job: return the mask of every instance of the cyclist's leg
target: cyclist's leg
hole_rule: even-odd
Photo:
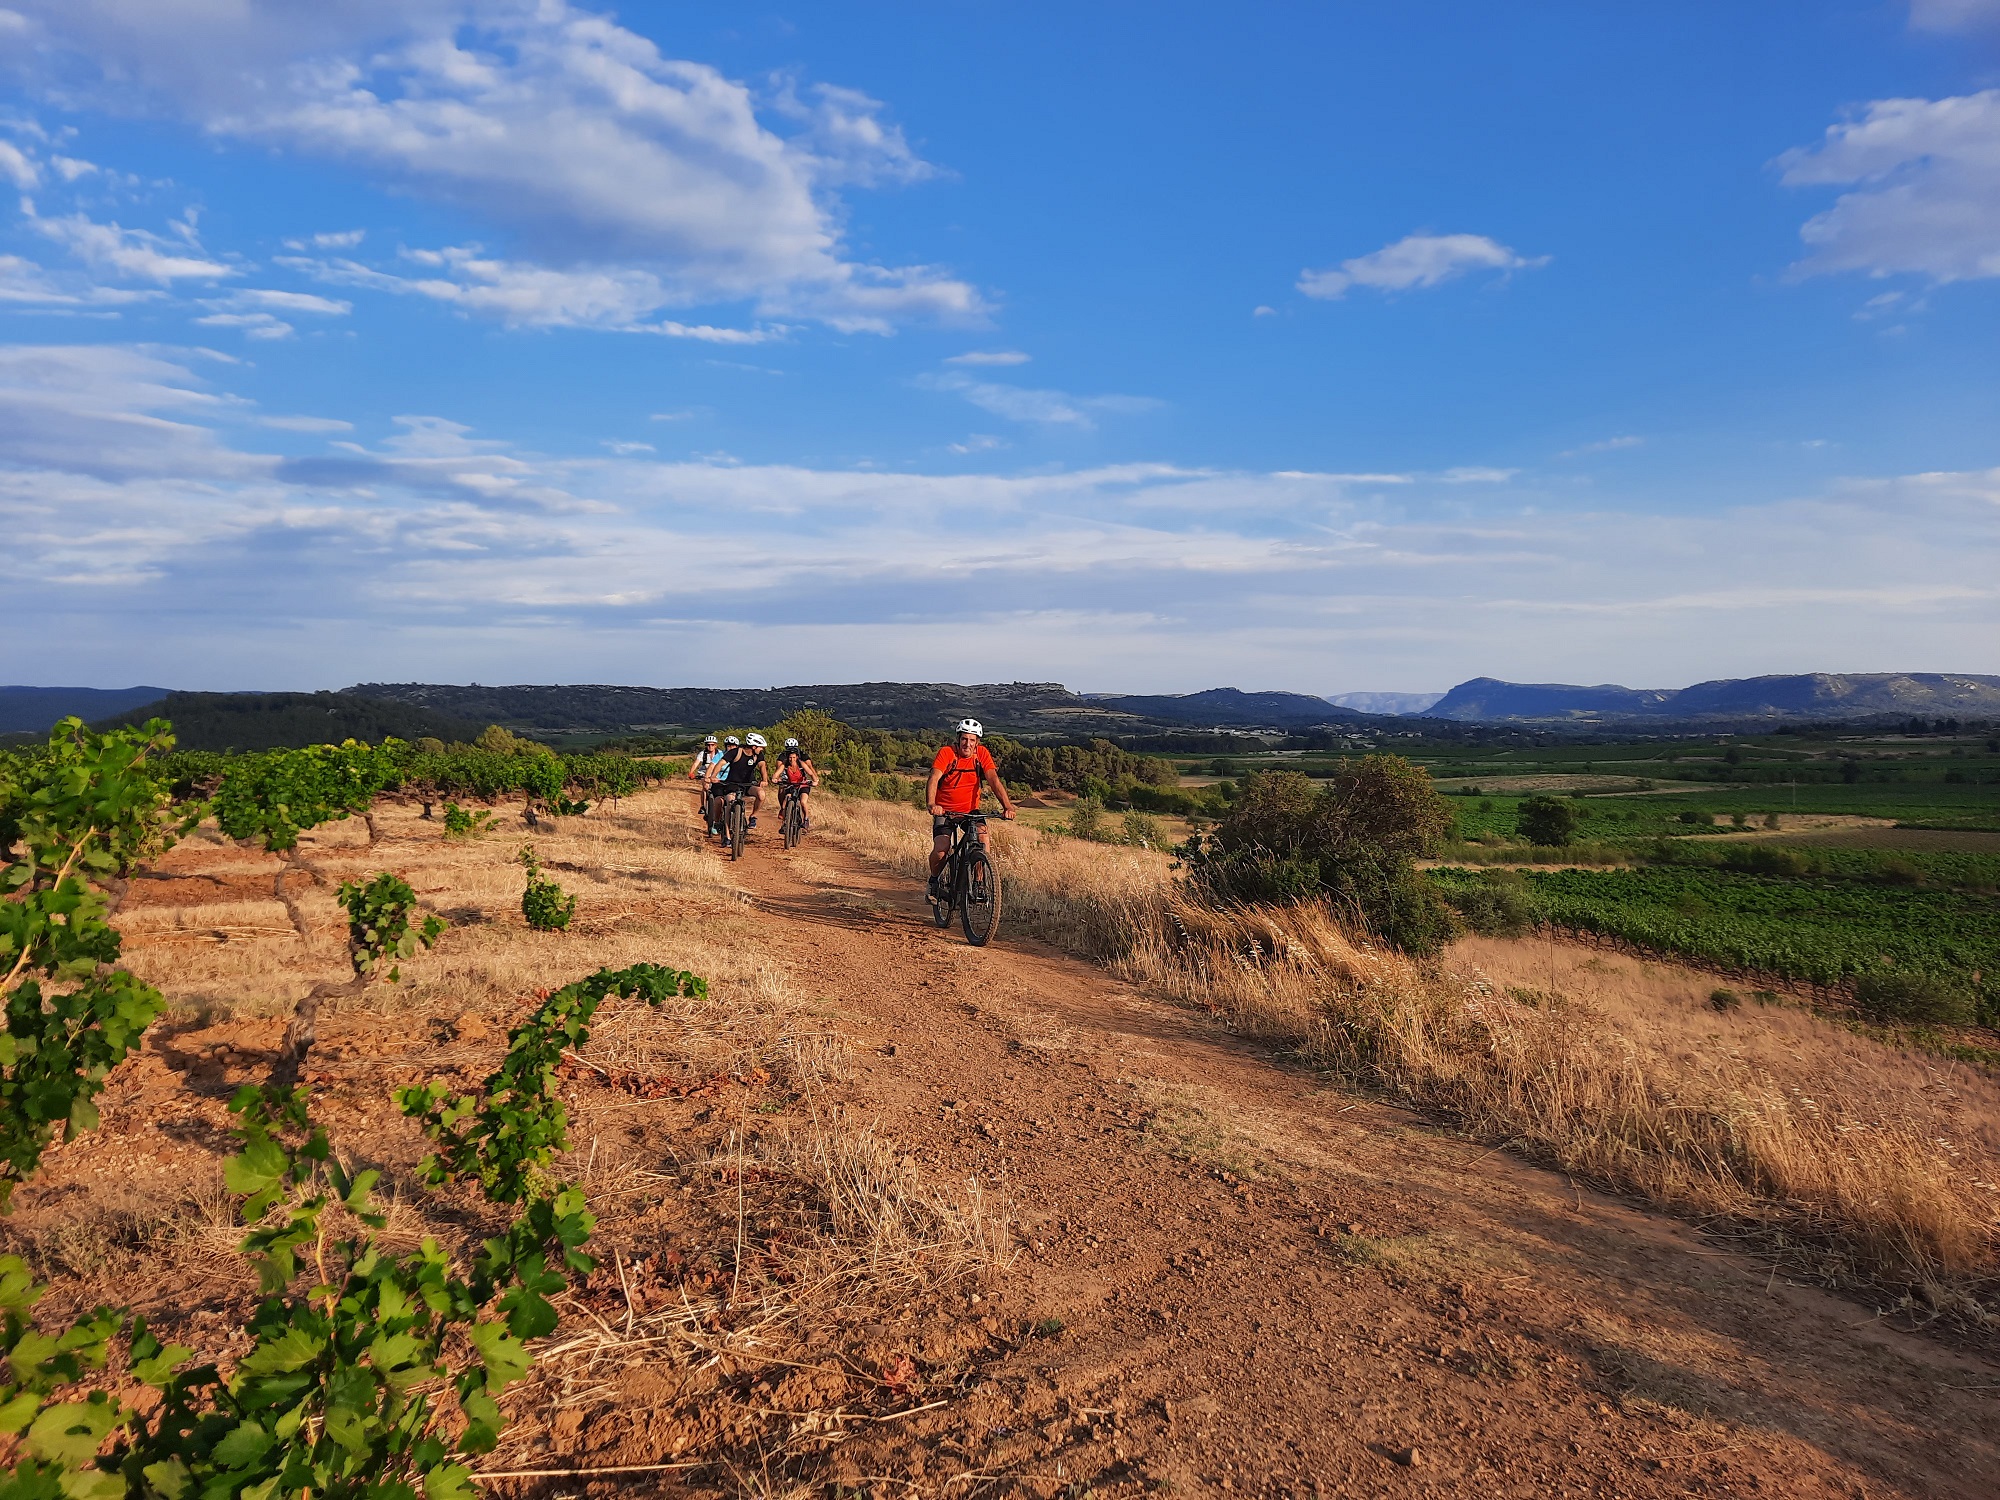
[[[946,817],[933,817],[933,845],[929,860],[929,891],[936,896],[939,878],[950,855],[952,840],[951,824]]]

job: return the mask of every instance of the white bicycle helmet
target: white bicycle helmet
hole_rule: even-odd
[[[791,750],[800,748],[800,741],[795,737],[788,737],[784,742],[784,749]]]
[[[715,746],[718,742],[718,738],[715,734],[710,734],[705,737],[704,743],[709,746]]]
[[[761,734],[753,733],[747,736],[747,745],[761,749],[766,747],[767,741]]]
[[[967,718],[958,722],[955,729],[955,733],[967,733],[983,738],[983,726],[978,720]]]
[[[726,745],[736,746],[741,743],[736,735],[731,735],[726,738]]]

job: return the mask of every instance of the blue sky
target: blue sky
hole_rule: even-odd
[[[1672,686],[1707,677],[1799,670],[2000,669],[2000,0],[1661,6],[987,4],[591,9],[550,0],[0,0],[0,680],[211,687],[332,687],[363,679],[753,684],[874,678],[1059,679],[1082,689],[1436,690],[1473,675]]]

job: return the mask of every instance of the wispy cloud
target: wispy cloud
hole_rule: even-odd
[[[1354,286],[1385,292],[1431,288],[1480,269],[1508,272],[1547,265],[1551,256],[1526,257],[1487,236],[1468,234],[1434,235],[1417,233],[1365,255],[1349,259],[1330,269],[1303,271],[1296,287],[1307,296],[1324,300],[1340,299]]]
[[[1473,513],[1431,489],[1449,476],[1197,470],[1161,463],[1011,474],[871,472],[736,462],[729,454],[669,463],[635,446],[568,457],[531,454],[441,415],[406,415],[379,445],[345,440],[329,418],[256,418],[175,360],[141,350],[95,346],[0,352],[0,575],[13,609],[0,626],[0,650],[59,620],[79,668],[156,672],[199,655],[240,680],[351,679],[373,666],[418,675],[563,674],[585,650],[607,676],[643,678],[664,651],[701,660],[728,639],[784,651],[804,679],[856,670],[935,678],[979,634],[1004,633],[1009,670],[1102,683],[1185,687],[1250,678],[1332,689],[1359,659],[1396,678],[1433,682],[1456,671],[1672,681],[1830,661],[1865,669],[2000,631],[2000,470],[1841,482],[1816,493],[1694,518],[1643,509],[1536,512],[1496,494]],[[217,435],[224,421],[333,435],[324,453],[287,458],[237,448]],[[976,625],[910,653],[909,615],[961,621],[971,599]],[[1803,585],[1771,587],[1766,559],[1780,552]]]
[[[217,280],[240,274],[235,267],[207,258],[189,234],[180,245],[148,231],[125,229],[117,224],[96,223],[81,213],[50,217],[39,216],[32,201],[23,200],[22,213],[34,229],[63,246],[83,262],[103,272],[164,285],[184,280]]]
[[[1911,0],[1911,24],[1915,29],[1942,32],[1964,31],[1987,26],[2000,26],[2000,0]]]
[[[918,384],[924,388],[952,392],[981,409],[1013,421],[1055,427],[1094,428],[1099,415],[1143,413],[1163,404],[1153,398],[1120,395],[1078,396],[1058,390],[1028,388],[978,380],[952,371],[941,375],[920,377]]]
[[[1555,456],[1560,459],[1568,459],[1641,447],[1645,444],[1645,438],[1637,435],[1620,435],[1561,451]]]
[[[1031,356],[1023,352],[1012,350],[972,351],[948,357],[943,363],[964,366],[1017,366],[1030,362]]]
[[[420,273],[400,276],[348,259],[323,260],[293,256],[279,257],[279,263],[329,284],[423,297],[518,327],[570,327],[646,333],[718,344],[751,345],[784,338],[787,331],[782,325],[744,329],[653,318],[654,313],[674,298],[655,274],[630,268],[558,269],[485,257],[475,245],[434,249],[405,249],[402,257]]]

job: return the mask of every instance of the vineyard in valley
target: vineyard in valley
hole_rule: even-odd
[[[1926,974],[1975,989],[2000,972],[2000,922],[1992,896],[1949,890],[1886,887],[1857,881],[1787,878],[1734,872],[1677,869],[1593,870],[1528,871],[1522,878],[1535,921],[1557,929],[1601,935],[1727,971],[1765,975],[1827,988],[1846,987],[1862,976],[1889,971]],[[1488,878],[1462,870],[1442,870],[1432,876],[1454,894],[1476,889]]]

